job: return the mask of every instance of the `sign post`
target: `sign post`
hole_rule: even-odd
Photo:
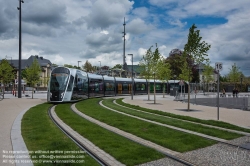
[[[216,62],[215,65],[215,69],[217,72],[217,120],[219,120],[219,73],[223,68],[223,66],[221,62]]]

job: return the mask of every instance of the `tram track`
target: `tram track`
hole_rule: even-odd
[[[53,105],[55,106],[49,108],[48,113],[48,114],[51,119],[60,130],[67,136],[80,148],[88,154],[101,165],[104,166],[113,166],[112,164],[108,163],[101,158],[91,149],[86,146],[78,139],[72,133],[65,129],[65,125],[62,124],[58,118],[59,117],[55,117],[55,114],[54,109],[56,105]],[[173,155],[169,154],[165,152],[166,153],[163,153],[166,157],[185,166],[196,166],[196,165],[179,157],[177,157]],[[138,143],[138,142],[131,139],[129,140],[131,140]],[[70,109],[73,111],[74,111],[72,108]],[[71,106],[72,107],[73,103]],[[89,120],[88,118],[87,120]],[[122,136],[124,136],[123,134]]]
[[[147,146],[156,150],[163,154],[168,158],[173,160],[186,166],[196,166],[195,164],[182,158],[176,156],[180,153],[177,153],[174,155],[163,150],[161,150],[165,148],[153,143],[151,146],[151,142],[147,140],[145,140],[139,137],[137,137],[132,134],[125,132],[114,127],[106,124],[91,117],[86,115],[79,111],[78,111],[74,105],[72,105],[71,109],[77,114],[83,118],[104,128],[117,134],[127,138],[130,140],[145,146]],[[157,146],[158,148],[158,149],[156,148]],[[171,151],[170,149],[169,151]],[[174,151],[173,153],[175,153]]]
[[[91,157],[96,161],[102,166],[111,166],[110,163],[106,162],[104,159],[99,156],[91,149],[82,143],[82,141],[78,140],[80,139],[75,137],[77,136],[68,131],[70,130],[66,130],[64,125],[58,119],[58,117],[55,117],[55,114],[54,109],[56,105],[53,105],[55,106],[49,108],[48,113],[48,114],[51,119],[59,129],[75,143],[78,147],[84,151]]]

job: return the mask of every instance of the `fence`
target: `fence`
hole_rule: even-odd
[[[246,93],[239,94],[238,97],[233,97],[233,95],[228,93],[227,92],[225,97],[221,97],[221,94],[220,97],[219,102],[219,106],[222,107],[226,108],[235,109],[250,110],[250,94]],[[207,94],[201,93],[190,93],[190,103],[199,105],[203,105],[208,106],[217,107],[217,93],[209,92],[205,93]],[[175,100],[184,101],[182,102],[187,102],[188,99],[187,95],[189,94],[184,94],[178,93],[176,96]]]

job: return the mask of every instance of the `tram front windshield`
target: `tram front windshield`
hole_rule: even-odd
[[[66,87],[67,87],[67,83],[69,78],[69,74],[65,73],[53,73],[51,76],[50,87],[50,91],[65,91]]]

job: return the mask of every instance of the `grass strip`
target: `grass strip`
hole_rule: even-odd
[[[141,107],[137,105],[133,105],[126,103],[122,102],[123,98],[120,98],[116,100],[117,103],[124,106],[135,109],[140,110],[147,112],[153,113],[161,115],[175,118],[180,119],[186,120],[199,123],[215,126],[216,126],[229,129],[246,132],[250,133],[250,129],[248,129],[241,127],[228,123],[220,121],[210,120],[204,120],[187,116],[178,115],[170,113],[157,110],[154,110],[146,108]]]
[[[123,115],[109,110],[103,107],[98,104],[101,99],[91,99],[86,101],[82,101],[76,104],[77,109],[85,114],[105,123],[140,137],[153,142],[160,145],[175,151],[182,152],[193,150],[204,147],[209,146],[216,143],[216,141],[208,140],[198,136],[178,131],[165,127],[154,124]]]
[[[49,108],[53,105],[45,103],[46,104],[41,104],[31,108],[24,114],[21,125],[21,129],[22,135],[28,149],[31,153],[30,154],[32,160],[36,166],[39,165],[82,165],[95,166],[99,165],[97,162],[84,152],[69,138],[52,122],[47,112]],[[64,159],[69,155],[77,158],[68,158]],[[52,158],[56,156],[58,158]],[[59,163],[64,162],[66,163]],[[73,162],[80,162],[76,163]]]
[[[174,119],[164,116],[160,116],[149,114],[144,112],[140,112],[126,108],[123,107],[115,104],[113,102],[114,99],[105,99],[107,100],[103,100],[103,104],[106,106],[116,110],[119,111],[136,116],[146,119],[158,122],[169,125],[177,127],[196,132],[201,133],[219,138],[230,140],[233,139],[243,136],[243,135],[226,131],[213,128],[209,127],[182,121],[180,120]]]
[[[68,125],[73,129],[96,145],[103,150],[108,153],[119,161],[127,165],[135,165],[159,159],[166,156],[152,149],[139,144],[132,141],[112,132],[105,129],[97,125],[86,120],[73,112],[70,108],[70,104],[61,104],[56,107],[56,112],[59,117]],[[89,109],[90,112],[93,109],[89,103],[93,99],[87,99],[89,100],[83,101],[84,105],[83,109]],[[89,107],[85,107],[86,104]]]

